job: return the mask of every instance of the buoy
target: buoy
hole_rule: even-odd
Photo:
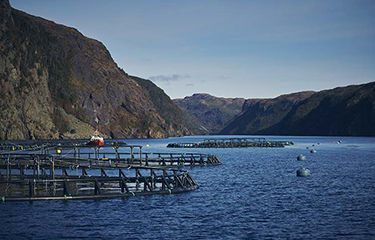
[[[310,176],[310,170],[306,168],[302,167],[300,168],[296,171],[297,178],[298,177],[306,177]]]
[[[300,154],[297,158],[297,160],[302,161],[306,160],[306,157],[302,154]]]
[[[57,149],[56,152],[59,154],[61,154],[62,150],[61,152],[61,149]]]
[[[146,143],[146,147],[149,147],[151,145],[147,144]]]
[[[315,149],[311,149],[310,152],[311,153],[316,153],[316,150]]]

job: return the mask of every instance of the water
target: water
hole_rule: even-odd
[[[217,154],[224,165],[213,167],[199,167],[187,169],[200,186],[199,190],[188,193],[175,195],[157,195],[122,199],[71,201],[7,202],[0,204],[0,239],[71,239],[76,238],[99,239],[303,239],[375,239],[375,138],[329,137],[266,137],[275,140],[291,140],[295,142],[295,146],[285,148],[225,149],[165,149],[166,143],[171,142],[201,140],[200,136],[180,138],[141,140],[128,140],[130,144],[151,145],[143,149],[149,152],[179,152],[184,151]],[[296,170],[302,166],[311,169],[311,178],[296,178]],[[317,152],[312,154],[305,148],[320,142],[315,148]],[[304,154],[308,160],[302,162],[295,160],[300,153]],[[333,144],[340,139],[343,144]]]

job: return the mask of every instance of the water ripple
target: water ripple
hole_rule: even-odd
[[[80,201],[20,202],[8,202],[0,204],[0,239],[73,239],[77,238],[92,239],[303,239],[370,239],[375,237],[375,144],[375,138],[342,138],[344,145],[331,144],[337,138],[323,137],[296,137],[291,139],[297,143],[295,146],[282,149],[197,149],[196,152],[217,154],[223,162],[223,166],[188,169],[200,186],[199,190],[188,193],[175,195],[162,195],[131,197],[126,199],[86,200]],[[310,178],[297,178],[294,171],[302,166],[308,167],[312,174]],[[320,141],[316,154],[310,154],[305,147]],[[152,140],[155,149],[160,151],[167,141],[168,140]],[[295,161],[300,152],[307,156],[307,160],[303,162]],[[134,140],[136,144],[146,145],[148,140]]]

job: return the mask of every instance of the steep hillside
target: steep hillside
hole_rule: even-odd
[[[337,88],[314,93],[308,92],[303,93],[293,101],[286,100],[284,95],[274,99],[262,100],[266,102],[245,103],[244,107],[244,112],[225,127],[220,134],[262,134],[285,135],[339,135],[362,136],[375,136],[375,82],[367,84]],[[292,95],[286,95],[287,97]]]
[[[183,113],[179,107],[172,101],[168,95],[166,95],[164,91],[155,85],[152,81],[133,76],[130,77],[135,80],[141,87],[147,91],[154,106],[154,107],[160,115],[165,121],[169,128],[164,129],[170,137],[171,136],[176,135],[176,129],[179,129],[178,135],[186,135],[190,133],[186,128]]]
[[[262,130],[270,127],[282,120],[294,106],[300,102],[313,94],[313,92],[302,92],[292,94],[282,95],[276,98],[272,99],[250,99],[246,100],[243,106],[243,112],[239,116],[235,118],[226,126],[221,130],[220,134],[254,134]]]
[[[308,135],[310,135],[369,136],[375,136],[375,81],[368,84],[344,87],[319,92],[313,95],[309,98],[295,106],[281,122],[259,133],[268,134]]]
[[[169,118],[171,108],[162,110],[153,102],[157,98],[147,88],[127,75],[123,70],[118,67],[103,44],[98,41],[86,37],[76,30],[41,18],[32,16],[10,7],[8,0],[0,0],[0,7],[0,139],[41,139],[65,137],[76,138],[87,138],[91,133],[97,117],[99,121],[99,129],[103,134],[113,137],[162,137],[187,134],[189,133],[181,117]],[[161,99],[167,97],[164,93],[159,91]]]
[[[190,128],[194,133],[199,134],[215,133],[219,131],[232,119],[241,112],[242,106],[245,100],[246,99],[240,98],[221,98],[212,96],[208,94],[195,94],[186,98],[182,99],[176,99],[172,100],[185,112],[185,119],[188,118],[191,120],[185,122],[194,122]],[[199,124],[198,126],[195,124]]]

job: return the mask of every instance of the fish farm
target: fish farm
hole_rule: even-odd
[[[290,141],[269,141],[264,138],[223,138],[221,139],[215,138],[213,139],[206,139],[201,142],[187,143],[169,143],[166,147],[173,148],[247,148],[262,147],[266,148],[271,147],[275,147],[282,148],[282,147],[294,145],[294,143]]]
[[[216,155],[191,153],[152,153],[142,152],[142,146],[114,143],[95,148],[79,144],[42,144],[26,145],[2,144],[2,149],[0,153],[0,197],[2,201],[64,200],[75,199],[95,199],[155,194],[166,194],[181,193],[195,190],[200,188],[189,173],[180,167],[209,166],[216,166],[222,164]],[[126,149],[131,151],[123,151]]]

